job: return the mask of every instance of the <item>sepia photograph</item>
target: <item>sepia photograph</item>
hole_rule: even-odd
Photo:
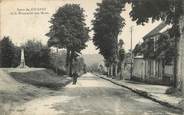
[[[184,0],[0,0],[0,115],[184,115]]]

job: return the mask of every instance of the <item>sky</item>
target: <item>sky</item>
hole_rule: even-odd
[[[86,22],[87,26],[91,28],[92,27],[91,22],[91,21],[94,17],[94,12],[97,7],[96,3],[100,3],[102,1],[100,0],[0,0],[1,1],[0,6],[0,39],[4,36],[9,36],[15,44],[20,46],[20,45],[25,43],[28,40],[32,40],[32,39],[40,41],[44,43],[45,44],[47,43],[48,37],[44,35],[48,32],[49,32],[49,28],[50,24],[49,21],[52,16],[57,10],[60,6],[61,7],[67,3],[71,3],[80,4],[80,5],[85,11],[86,18]],[[118,39],[123,39],[125,43],[124,47],[126,50],[130,49],[130,38],[131,36],[130,31],[130,27],[133,26],[133,47],[138,43],[142,41],[142,37],[145,35],[158,25],[161,22],[149,23],[145,24],[145,26],[137,26],[135,22],[132,22],[130,16],[129,18],[129,13],[131,9],[131,5],[126,5],[125,10],[127,11],[122,12],[121,16],[125,18],[126,24],[122,31],[119,35]],[[84,54],[96,54],[99,52],[90,40],[87,44],[88,47],[84,50],[81,52]],[[93,33],[91,31],[90,36],[92,39]]]

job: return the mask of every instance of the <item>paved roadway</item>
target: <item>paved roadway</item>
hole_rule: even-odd
[[[15,108],[15,109],[12,113],[12,115],[175,115],[182,114],[179,112],[171,108],[168,108],[159,104],[144,98],[126,89],[113,84],[108,81],[101,79],[96,76],[89,73],[87,73],[78,79],[77,85],[68,84],[66,87],[59,91],[59,93],[33,100],[19,107]]]

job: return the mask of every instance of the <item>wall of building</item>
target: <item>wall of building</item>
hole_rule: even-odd
[[[145,61],[146,67],[146,71],[145,69],[146,73],[146,75],[149,79],[149,77],[156,78],[161,78],[163,76],[162,73],[163,68],[162,65],[162,61],[150,59],[146,59]]]
[[[174,66],[172,65],[165,65],[164,72],[165,75],[169,77],[172,77],[173,75]]]
[[[136,80],[137,80],[153,84],[158,84],[171,85],[173,81],[173,65],[165,65],[165,69],[164,67],[163,69],[162,62],[161,60],[146,59],[146,60],[142,58],[136,58],[134,59],[133,70],[133,79]]]
[[[163,72],[162,61],[155,60],[151,59],[146,59],[145,62],[145,81],[149,83],[158,84],[163,84],[162,82],[163,76]]]
[[[134,59],[133,68],[133,76],[136,77],[138,78],[136,79],[143,80],[145,79],[145,62],[143,58],[136,58]]]

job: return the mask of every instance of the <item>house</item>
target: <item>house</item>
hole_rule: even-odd
[[[138,56],[135,56],[133,66],[133,79],[143,81],[150,83],[156,84],[160,84],[171,85],[173,80],[173,67],[172,58],[170,64],[168,64],[166,65],[165,59],[164,61],[162,57],[165,56],[165,52],[168,50],[166,48],[166,51],[162,51],[159,55],[159,56],[156,55],[159,43],[158,44],[161,35],[164,34],[168,34],[168,33],[167,29],[171,27],[169,26],[168,26],[164,23],[162,23],[159,25],[150,32],[143,37],[144,42],[142,44],[142,57],[141,55],[140,57],[140,53],[136,53],[139,54]]]

